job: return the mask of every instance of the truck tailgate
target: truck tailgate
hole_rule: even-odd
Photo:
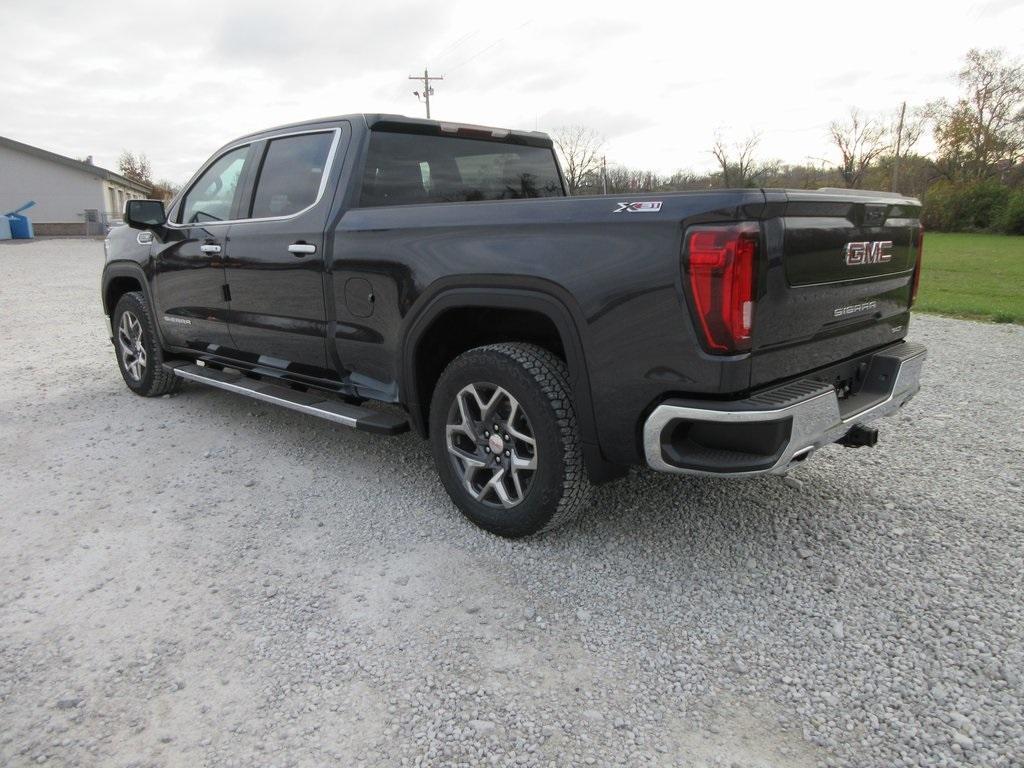
[[[767,218],[764,223],[768,260],[764,293],[759,299],[753,337],[751,381],[752,387],[835,362],[904,337],[906,333],[920,232],[919,221],[920,205],[916,200],[879,193],[867,193],[855,190],[834,190],[809,192],[768,190]]]

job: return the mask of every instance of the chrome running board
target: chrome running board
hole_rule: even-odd
[[[231,369],[221,370],[186,362],[165,363],[164,367],[182,379],[193,381],[307,414],[355,429],[379,434],[394,435],[407,431],[409,427],[408,421],[401,415],[366,408],[327,397],[317,391],[300,391],[265,380],[251,378]]]

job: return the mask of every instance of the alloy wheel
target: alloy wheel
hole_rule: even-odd
[[[512,508],[523,501],[537,468],[537,445],[529,418],[516,398],[503,388],[494,384],[480,382],[467,385],[458,392],[449,410],[446,426],[446,447],[453,466],[459,475],[466,491],[477,501],[496,508]]]
[[[132,311],[125,311],[122,315],[118,330],[118,343],[124,368],[134,381],[140,382],[146,374],[147,356],[143,340],[143,325]]]

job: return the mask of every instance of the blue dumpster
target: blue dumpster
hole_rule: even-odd
[[[21,212],[27,210],[35,205],[35,201],[29,201],[24,205],[5,215],[10,227],[11,237],[15,239],[30,239],[34,237],[32,222],[27,216],[21,215]]]

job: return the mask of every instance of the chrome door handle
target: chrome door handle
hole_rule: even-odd
[[[200,246],[200,250],[204,253],[217,254],[221,253],[221,246],[217,244],[204,244]]]
[[[288,246],[288,251],[293,254],[299,256],[308,254],[312,254],[316,252],[316,246],[312,244],[300,243],[295,243]]]

